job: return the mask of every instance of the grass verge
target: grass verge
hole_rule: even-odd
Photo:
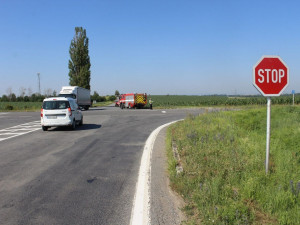
[[[115,102],[113,101],[107,101],[103,102],[98,102],[93,104],[92,107],[99,107],[108,106],[112,104],[113,103]]]
[[[38,111],[41,109],[42,103],[43,102],[0,102],[0,112],[15,111]],[[95,104],[93,104],[93,107],[98,107],[107,106],[115,102],[111,101],[107,101],[105,102],[99,102]]]
[[[247,110],[209,113],[195,117],[189,116],[185,121],[174,124],[168,129],[167,140],[167,147],[169,162],[170,179],[172,188],[182,195],[186,202],[184,210],[187,216],[186,224],[300,224],[300,114],[300,107],[284,106],[272,106],[271,117],[270,173],[265,176],[266,112],[266,107]],[[172,154],[172,141],[176,143],[184,172],[178,175],[175,170],[176,164]]]
[[[5,111],[39,111],[41,109],[42,103],[43,102],[0,102],[0,111],[4,112]]]

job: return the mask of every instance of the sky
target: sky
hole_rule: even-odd
[[[290,82],[284,93],[291,93],[291,89],[300,92],[300,1],[252,0],[138,0],[81,0],[0,0],[0,25],[1,29],[0,42],[0,96],[11,90],[18,96],[22,88],[38,93],[38,73],[40,73],[40,83],[42,93],[50,89],[59,92],[62,86],[69,85],[68,67],[70,43],[75,34],[75,27],[84,27],[89,39],[89,52],[91,64],[91,92],[97,91],[101,95],[113,95],[117,89],[120,93],[137,92],[163,95],[167,94],[186,95],[235,94],[250,95],[259,93],[252,84],[252,68],[263,55],[279,55],[290,68]]]

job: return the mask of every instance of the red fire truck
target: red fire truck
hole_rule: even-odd
[[[119,105],[121,109],[128,108],[143,108],[147,103],[147,95],[146,93],[140,94],[136,94],[130,93],[128,94],[124,94],[120,95],[118,105]]]

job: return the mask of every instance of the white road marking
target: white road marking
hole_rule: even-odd
[[[41,129],[41,126],[40,121],[35,121],[27,123],[3,129],[0,129],[0,142],[11,138],[26,134],[37,130]],[[7,137],[2,137],[5,136]]]
[[[0,111],[0,117],[5,118],[8,113],[1,113]]]
[[[136,186],[136,190],[132,210],[130,224],[133,225],[142,225],[151,224],[150,209],[150,192],[151,170],[151,160],[152,150],[157,136],[160,131],[164,128],[176,122],[181,120],[177,120],[163,125],[157,128],[151,133],[146,142],[144,148],[140,166],[138,180]]]

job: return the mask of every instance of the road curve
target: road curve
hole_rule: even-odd
[[[112,107],[104,107],[84,111],[84,125],[74,131],[64,128],[52,128],[46,132],[39,130],[2,141],[0,148],[0,224],[129,224],[140,163],[145,142],[152,131],[161,125],[172,121],[185,118],[187,114],[198,114],[203,111],[199,109],[177,110],[168,110],[164,113],[160,110],[122,110]],[[39,112],[35,113],[9,113],[0,115],[0,130],[39,119]]]

